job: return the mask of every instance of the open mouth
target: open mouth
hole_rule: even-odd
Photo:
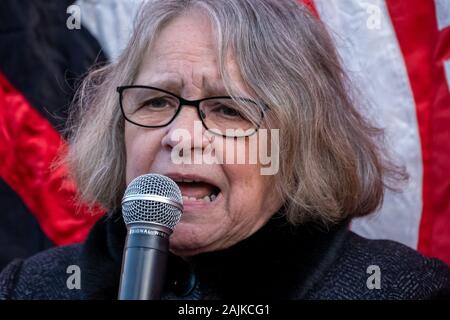
[[[180,188],[182,195],[183,201],[187,200],[192,201],[200,201],[208,203],[215,201],[220,193],[220,188],[214,185],[204,181],[187,179],[183,178],[176,178],[172,180],[174,180]]]

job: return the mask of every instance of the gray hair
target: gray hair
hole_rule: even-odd
[[[332,40],[322,23],[296,0],[152,0],[143,6],[128,45],[117,61],[91,72],[84,80],[78,91],[72,112],[69,118],[70,148],[64,160],[79,187],[80,199],[91,204],[97,203],[110,210],[118,209],[125,187],[125,171],[124,120],[120,113],[118,97],[115,91],[116,86],[133,83],[144,55],[165,25],[181,14],[188,14],[190,10],[202,10],[211,20],[216,36],[219,71],[230,96],[234,89],[225,64],[227,53],[232,52],[245,84],[252,93],[270,107],[265,126],[280,128],[280,171],[274,178],[277,192],[281,195],[286,207],[286,215],[292,223],[301,223],[310,218],[326,223],[334,223],[350,217],[362,216],[374,211],[381,204],[386,182],[407,177],[402,169],[388,162],[381,149],[382,131],[374,127],[358,112],[351,94],[352,88],[343,70]]]

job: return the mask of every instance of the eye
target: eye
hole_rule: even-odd
[[[174,105],[173,100],[168,97],[158,97],[154,98],[148,99],[143,102],[139,104],[139,109],[145,107],[154,110],[162,110],[168,108],[172,108]]]
[[[212,111],[218,115],[223,117],[232,118],[237,118],[242,119],[244,118],[238,110],[234,107],[222,103],[218,103],[213,106]]]

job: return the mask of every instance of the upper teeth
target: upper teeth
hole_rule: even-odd
[[[204,198],[199,198],[187,196],[183,195],[182,198],[184,200],[201,201],[209,202],[214,201],[217,197],[218,196],[213,193],[212,194],[202,197]]]
[[[174,179],[175,182],[189,182],[187,183],[195,182],[199,182],[199,180],[195,180],[191,179],[179,178],[181,179]]]
[[[209,202],[214,201],[217,197],[217,195],[213,193],[210,193],[212,194],[202,197],[204,198],[199,198],[183,195],[182,194],[182,199],[185,200],[202,201]],[[200,182],[200,180],[189,179],[183,178],[177,178],[173,180],[176,182],[184,182],[189,183],[196,182]]]

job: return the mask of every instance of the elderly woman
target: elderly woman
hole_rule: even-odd
[[[323,25],[295,0],[160,0],[147,2],[142,9],[131,40],[118,61],[91,73],[79,90],[77,107],[72,114],[70,148],[66,160],[79,187],[81,199],[109,209],[109,214],[95,225],[85,243],[52,249],[25,260],[12,262],[0,275],[0,298],[12,299],[113,299],[117,297],[126,228],[121,217],[121,201],[125,188],[134,178],[147,173],[158,173],[175,179],[183,194],[184,212],[170,239],[170,255],[163,299],[214,299],[243,297],[289,299],[411,299],[440,297],[450,292],[450,270],[443,262],[423,257],[413,250],[392,241],[367,240],[348,230],[350,219],[370,214],[381,204],[384,188],[406,175],[399,168],[387,162],[380,145],[380,131],[373,127],[359,114],[333,44]],[[261,143],[257,146],[279,156],[279,165],[265,172],[269,165],[261,161],[201,162],[175,161],[175,156],[202,154],[213,145],[213,157],[225,159],[230,152],[244,152],[247,160],[252,154],[250,143],[255,135]],[[70,287],[69,268],[79,267],[81,286]],[[257,135],[265,129],[268,136]]]

